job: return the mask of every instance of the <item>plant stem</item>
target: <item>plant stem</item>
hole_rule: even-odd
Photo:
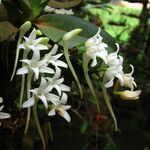
[[[88,72],[88,64],[90,60],[86,55],[87,54],[83,54],[83,68],[85,77],[89,87],[94,99],[97,106],[98,113],[100,114],[100,109],[98,99],[94,90],[93,85],[90,79]]]
[[[67,63],[69,67],[76,82],[78,86],[80,92],[81,98],[82,99],[83,98],[83,94],[80,82],[73,67],[69,57],[68,47],[68,43],[64,42],[63,49],[64,47],[64,53]]]
[[[24,93],[25,79],[25,75],[22,75],[21,84],[21,89],[19,103],[19,109],[21,109],[22,105],[23,97]]]
[[[31,88],[32,72],[29,72],[27,78],[27,97],[29,100],[30,96],[30,91],[29,91]],[[29,106],[27,113],[27,117],[25,129],[24,134],[26,134],[28,130],[30,119],[31,112],[31,108]]]
[[[26,124],[24,132],[24,134],[28,134],[27,133],[29,127],[30,117],[31,113],[31,109],[29,107],[27,110],[27,115]]]
[[[109,96],[107,93],[107,89],[105,87],[105,82],[106,84],[105,80],[106,80],[104,76],[103,78],[102,86],[102,90],[104,98],[104,99],[108,108],[113,119],[114,120],[115,130],[116,132],[118,130],[117,123],[117,121],[114,113],[112,108]]]
[[[14,64],[13,73],[12,73],[10,81],[12,81],[14,77],[16,71],[18,59],[19,57],[19,53],[20,49],[19,46],[22,40],[23,34],[21,32],[19,35],[19,39],[18,39],[16,51],[15,62]]]
[[[37,110],[37,99],[35,99],[35,103],[33,107],[33,114],[36,125],[37,128],[42,142],[43,148],[43,150],[47,150],[46,149],[45,141],[42,131],[38,117]]]
[[[22,75],[21,88],[20,98],[19,103],[19,109],[21,109],[22,105],[23,97],[24,93],[25,81],[25,75]],[[27,54],[24,50],[23,54],[23,58],[24,60],[27,56]],[[22,63],[22,68],[24,65],[24,63]]]
[[[50,135],[51,141],[53,141],[53,134],[52,129],[50,121],[48,124],[48,127]]]

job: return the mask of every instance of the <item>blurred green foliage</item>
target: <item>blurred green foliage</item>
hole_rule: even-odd
[[[89,12],[93,15],[97,15],[99,18],[102,24],[102,25],[107,32],[118,40],[122,43],[127,43],[131,35],[131,34],[135,27],[139,25],[139,18],[141,11],[141,9],[134,9],[122,6],[116,5],[108,4],[106,5],[105,5],[100,8],[93,8],[89,9]]]

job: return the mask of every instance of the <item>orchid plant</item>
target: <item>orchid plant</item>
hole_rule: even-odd
[[[115,88],[114,94],[120,95],[122,99],[127,100],[132,100],[138,99],[141,92],[141,90],[133,91],[135,86],[136,88],[137,86],[132,75],[134,71],[134,69],[133,65],[130,65],[132,69],[133,70],[129,73],[128,74],[123,72],[123,57],[120,55],[118,55],[119,50],[119,46],[116,42],[117,50],[116,52],[111,52],[109,53],[108,49],[107,51],[108,45],[102,41],[103,39],[104,38],[100,35],[101,29],[99,28],[96,34],[92,37],[86,41],[85,46],[87,50],[86,51],[84,55],[83,53],[83,63],[84,73],[92,93],[93,93],[93,97],[95,97],[95,99],[99,113],[100,113],[99,103],[95,93],[94,90],[92,83],[88,74],[88,64],[92,59],[91,67],[95,67],[98,64],[97,59],[97,58],[101,58],[102,60],[102,64],[100,69],[98,70],[106,70],[102,72],[99,72],[99,76],[98,76],[100,84],[102,87],[102,92],[106,103],[114,121],[115,125],[115,130],[118,130],[116,117],[111,106],[111,104],[109,96],[107,93],[107,88],[114,86],[114,79],[116,78],[118,79],[121,86],[124,86],[131,89],[131,91],[116,91],[118,88],[119,87]]]
[[[30,2],[23,1],[16,5],[14,12],[19,14],[18,18],[20,18],[22,22],[18,29],[13,25],[18,22],[15,20],[10,20],[11,24],[11,29],[16,29],[16,37],[17,41],[14,65],[10,81],[12,81],[16,75],[20,76],[21,84],[20,95],[18,105],[18,110],[27,109],[27,115],[24,133],[27,134],[31,118],[33,116],[38,131],[43,144],[43,149],[46,150],[45,140],[40,123],[38,113],[40,106],[44,106],[42,110],[47,114],[47,117],[53,117],[57,114],[59,115],[68,122],[72,121],[68,111],[72,107],[74,107],[67,103],[67,99],[71,100],[69,95],[72,95],[71,87],[65,84],[73,84],[71,80],[70,83],[65,82],[66,77],[64,70],[68,69],[69,75],[73,77],[79,90],[80,91],[76,93],[80,96],[79,100],[86,100],[84,86],[89,88],[94,106],[96,105],[98,114],[103,116],[101,109],[101,99],[98,93],[102,93],[102,96],[113,119],[116,131],[118,130],[117,121],[111,105],[111,95],[113,94],[119,96],[123,100],[137,100],[142,91],[134,89],[138,87],[133,76],[135,66],[131,65],[131,73],[124,73],[123,63],[124,59],[119,53],[120,48],[118,43],[116,43],[114,39],[99,27],[75,17],[66,15],[73,15],[72,10],[58,9],[52,7],[48,5],[48,0],[40,0],[38,5],[31,0]],[[80,57],[80,61],[74,63],[73,60],[72,51],[76,51]],[[83,70],[81,78],[78,75],[78,71],[74,66],[75,63]],[[5,119],[10,117],[10,115],[6,113],[0,112],[0,119]],[[9,12],[8,5],[14,9],[13,5],[8,4],[6,1],[2,1]],[[96,70],[96,74],[90,74],[90,70]],[[119,90],[120,87],[129,88],[126,90]],[[109,94],[108,89],[112,88],[113,92]],[[20,4],[26,7],[17,8]],[[77,111],[73,111],[80,116],[81,116]],[[0,104],[4,101],[0,98]],[[2,105],[0,111],[2,111],[3,107]],[[6,40],[7,39],[3,39],[2,42]],[[54,13],[56,14],[49,14]]]
[[[30,110],[32,106],[33,108],[35,121],[40,135],[43,143],[43,147],[45,150],[44,139],[38,118],[37,113],[37,103],[38,103],[40,99],[45,107],[46,111],[49,111],[48,116],[52,116],[56,114],[55,112],[57,112],[69,122],[71,121],[69,114],[65,111],[71,107],[72,106],[66,105],[67,101],[67,94],[63,92],[68,92],[70,91],[70,87],[63,84],[65,78],[61,78],[61,67],[67,68],[67,64],[59,59],[63,54],[61,53],[56,54],[58,49],[58,45],[55,44],[53,48],[49,52],[48,46],[49,48],[47,38],[45,42],[45,37],[37,37],[39,31],[34,28],[33,28],[29,36],[28,37],[24,36],[23,37],[22,41],[19,45],[18,43],[19,51],[22,50],[25,55],[24,54],[22,60],[20,60],[22,64],[22,67],[17,70],[16,74],[18,75],[22,75],[22,88],[20,89],[24,89],[25,83],[25,78],[27,77],[26,81],[27,83],[27,90],[26,88],[27,94],[27,99],[22,105],[22,100],[24,93],[21,92],[20,107],[27,108],[28,108],[27,120],[26,124],[25,133],[27,132],[29,124],[31,111],[30,113]],[[41,81],[39,87],[32,89],[32,83],[40,79]],[[47,53],[43,56],[39,53],[44,50],[49,53]],[[16,57],[17,59],[17,54]]]

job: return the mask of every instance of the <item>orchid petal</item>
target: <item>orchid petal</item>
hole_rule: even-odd
[[[70,91],[70,87],[63,84],[60,84],[59,86],[62,91]]]
[[[56,71],[53,78],[54,80],[60,78],[61,74],[61,69],[57,67],[56,66]]]
[[[7,113],[1,112],[0,113],[0,119],[6,119],[11,117],[11,115]]]
[[[104,85],[106,86],[104,87],[108,88],[113,86],[113,82],[114,78],[112,79]]]
[[[39,68],[35,67],[31,67],[31,68],[33,71],[35,75],[35,79],[38,79],[39,77]]]
[[[47,82],[45,78],[44,79],[42,76],[41,81],[39,88],[45,88],[47,86]]]
[[[61,105],[60,108],[65,111],[66,110],[70,109],[72,107],[69,105]]]
[[[59,78],[61,79],[58,79],[53,82],[56,82],[54,83],[58,85],[61,84],[64,80],[64,78]]]
[[[47,107],[48,109],[48,104],[45,96],[43,95],[39,96],[38,96],[42,101],[46,109]]]
[[[24,102],[22,106],[23,108],[27,108],[33,106],[35,102],[34,98],[32,96],[30,99]]]
[[[60,87],[56,84],[55,86],[54,84],[54,87],[57,91],[60,97],[61,95],[61,91]]]
[[[57,113],[69,122],[71,121],[71,119],[69,115],[66,111],[62,112],[64,113],[59,112]]]
[[[28,71],[28,67],[26,66],[23,67],[19,69],[18,69],[16,74],[19,75],[26,74],[30,71]]]
[[[0,103],[4,102],[3,101],[3,98],[1,96],[0,98]]]
[[[97,62],[96,57],[95,57],[92,62],[91,65],[91,67],[93,67],[97,65]]]
[[[56,62],[57,66],[61,67],[68,68],[68,66],[65,62],[58,60]]]
[[[0,110],[1,112],[4,107],[4,105],[0,107]]]
[[[61,102],[62,104],[66,104],[68,97],[66,93],[63,93],[61,98]]]
[[[20,60],[20,61],[25,63],[29,65],[30,63],[31,65],[32,60],[24,59],[22,60]]]
[[[35,40],[36,36],[36,29],[34,28],[30,34],[28,38],[29,39],[32,41]]]
[[[56,43],[50,52],[51,56],[52,55],[56,54],[58,49],[58,45]]]
[[[44,66],[40,68],[40,73],[45,73],[54,74],[54,70],[48,67]]]
[[[56,105],[57,104],[59,103],[59,96],[56,95],[51,93],[47,93],[46,96],[47,100],[51,102]]]
[[[36,49],[41,50],[48,50],[48,47],[42,44],[37,44],[36,47]]]
[[[24,47],[24,42],[23,44],[19,44],[18,48],[21,49],[26,49],[25,45]]]
[[[48,114],[48,116],[52,116],[56,114],[55,109],[55,108],[51,110]]]
[[[38,43],[40,43],[43,38],[44,37],[42,37],[32,40],[34,41],[34,45],[38,45]]]
[[[59,53],[61,54],[58,54],[54,56],[52,56],[53,61],[54,60],[57,60],[59,58],[63,55],[63,53]]]

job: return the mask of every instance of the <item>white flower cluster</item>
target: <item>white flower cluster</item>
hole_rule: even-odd
[[[86,41],[85,45],[87,49],[86,54],[89,58],[93,60],[91,64],[91,67],[93,67],[97,65],[97,57],[101,58],[105,64],[106,66],[106,71],[104,75],[104,76],[107,80],[105,84],[105,87],[108,88],[112,86],[113,86],[114,79],[115,77],[119,79],[121,87],[122,86],[129,87],[131,90],[132,92],[135,86],[136,87],[137,86],[132,75],[134,71],[134,68],[131,64],[132,71],[131,72],[127,74],[123,72],[123,57],[119,55],[118,54],[119,50],[119,46],[120,45],[116,44],[117,48],[117,51],[116,52],[108,53],[107,47],[109,46],[106,43],[102,42],[103,38],[100,34],[101,29],[99,28],[98,32],[91,38]]]
[[[11,117],[10,114],[3,112],[1,112],[4,106],[5,105],[1,106],[0,107],[0,119],[6,119]],[[0,103],[4,102],[3,101],[2,97],[0,97]],[[1,122],[0,124],[1,126]]]
[[[31,59],[23,58],[22,62],[24,63],[22,68],[18,69],[17,71],[17,75],[34,74],[34,81],[39,80],[37,79],[41,78],[40,86],[38,88],[30,89],[29,88],[29,92],[33,94],[32,95],[28,100],[23,103],[23,108],[27,108],[32,106],[35,104],[35,100],[41,100],[44,105],[46,109],[50,109],[48,115],[51,116],[56,114],[54,113],[57,113],[63,117],[69,122],[71,121],[69,114],[65,111],[71,107],[72,106],[66,105],[65,105],[67,101],[67,96],[66,92],[70,91],[70,87],[67,86],[63,84],[65,78],[61,78],[61,71],[60,67],[62,67],[67,68],[67,64],[59,59],[63,54],[63,53],[56,54],[58,49],[58,45],[54,45],[54,46],[50,52],[44,55],[46,56],[42,57],[41,56],[40,51],[43,50],[48,50],[47,42],[45,45],[44,38],[45,37],[36,38],[37,34],[37,30],[35,29],[34,28],[28,37],[24,37],[24,42],[20,44],[20,49],[22,49],[27,52],[32,51],[32,57]],[[49,77],[46,76],[46,74],[49,74]],[[51,104],[50,106],[49,108],[49,103]]]
[[[67,10],[63,8],[59,9],[56,9],[50,6],[46,6],[44,9],[44,12],[48,12],[58,14],[72,15],[74,15],[74,11],[73,13],[72,9]]]

